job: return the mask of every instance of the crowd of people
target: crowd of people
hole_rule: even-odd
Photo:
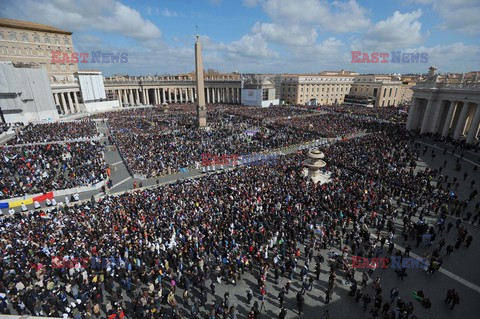
[[[74,318],[193,318],[235,318],[239,315],[255,318],[265,309],[265,302],[277,305],[280,319],[292,312],[300,314],[305,312],[305,291],[311,291],[319,302],[327,303],[343,290],[338,286],[347,281],[353,301],[361,302],[358,308],[374,318],[397,319],[417,319],[416,298],[429,308],[428,287],[416,290],[416,295],[398,289],[394,283],[382,282],[377,269],[357,270],[349,267],[351,255],[367,257],[393,256],[408,257],[411,249],[427,237],[430,250],[426,255],[429,273],[437,271],[450,258],[441,252],[443,246],[451,247],[449,255],[460,249],[468,249],[473,239],[461,220],[468,210],[480,223],[480,208],[451,195],[452,184],[437,168],[418,169],[416,164],[422,150],[415,143],[416,136],[393,124],[377,124],[375,134],[338,142],[322,149],[326,156],[332,182],[322,185],[306,182],[302,173],[306,153],[283,156],[273,165],[242,166],[235,169],[188,180],[181,180],[169,185],[135,191],[116,196],[106,196],[97,201],[7,217],[0,220],[0,249],[5,256],[0,261],[0,313],[9,313],[60,316],[65,315]],[[114,139],[127,160],[142,161],[142,156],[160,154],[161,159],[174,155],[182,158],[200,152],[257,150],[242,140],[235,118],[218,111],[209,113],[212,132],[187,129],[169,123],[187,121],[181,114],[173,122],[168,114],[122,121],[122,116],[108,119]],[[256,279],[247,293],[247,313],[241,314],[238,306],[232,303],[228,292],[221,296],[216,293],[216,285],[234,285],[250,276]],[[259,147],[271,148],[302,140],[311,136],[271,129],[267,139],[259,139]],[[110,258],[102,269],[75,262],[73,267],[52,267],[52,258],[58,256],[74,261],[97,256]],[[456,230],[458,234],[456,242],[448,242],[442,234],[442,227],[452,228],[446,214],[457,213]],[[448,291],[445,302],[454,306],[459,303],[461,297],[457,291]],[[286,295],[295,295],[296,307],[285,303]],[[407,268],[397,269],[402,281],[407,275]],[[394,249],[395,242],[406,246],[405,251]],[[138,167],[152,169],[147,163]],[[271,291],[280,290],[277,297]]]
[[[247,118],[259,120],[272,120],[291,117],[301,117],[306,116],[315,115],[315,113],[308,110],[298,108],[290,107],[272,107],[262,108],[251,106],[240,106],[242,107],[231,108],[226,111],[230,114],[232,114]]]
[[[183,106],[188,112],[177,111],[179,106],[174,105],[169,107],[167,114],[160,108],[151,108],[140,111],[136,110],[132,111],[114,112],[98,115],[108,119],[112,142],[116,145],[125,162],[133,174],[140,174],[147,177],[161,176],[176,172],[182,168],[193,168],[197,162],[201,162],[202,154],[206,153],[219,154],[252,154],[297,144],[319,138],[320,135],[285,126],[265,124],[260,120],[250,119],[227,113],[222,106],[217,106],[207,112],[208,130],[197,130],[193,115],[194,107],[189,105]],[[252,113],[256,110],[251,109]]]
[[[406,123],[408,115],[408,110],[398,107],[369,107],[355,106],[345,105],[336,105],[322,106],[318,108],[320,110],[337,113],[352,115],[356,116],[374,118],[379,120],[386,121],[393,123]]]
[[[31,123],[21,129],[13,138],[9,140],[7,144],[12,145],[34,143],[41,143],[58,141],[62,141],[84,139],[88,139],[99,136],[95,123],[89,119],[82,120],[63,122],[59,122],[35,124]]]
[[[15,147],[6,147],[0,148],[0,189],[0,199],[5,199],[47,192],[55,190],[61,190],[75,187],[86,186],[105,180],[106,176],[106,166],[103,154],[103,145],[98,142],[79,142],[60,144],[55,143],[44,145],[38,145]]]

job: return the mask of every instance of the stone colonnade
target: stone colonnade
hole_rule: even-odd
[[[53,95],[55,103],[57,110],[60,114],[65,115],[73,113],[79,113],[80,111],[79,103],[77,95],[80,91],[66,91],[64,92],[54,92]]]
[[[113,96],[120,101],[120,107],[140,105],[152,105],[166,103],[180,103],[195,102],[197,98],[196,87],[140,87],[132,88],[124,87],[122,88],[107,88],[107,90],[114,92]],[[240,96],[241,92],[241,88],[225,87],[207,87],[205,90],[206,103],[216,103],[239,104],[241,100]]]
[[[468,100],[468,98],[459,99],[453,98],[448,99],[438,98],[424,98],[414,97],[409,111],[406,130],[420,130],[421,133],[430,133],[439,134],[443,137],[451,136],[455,139],[465,139],[466,143],[471,144],[476,142],[478,138],[480,121],[480,102],[476,101]]]

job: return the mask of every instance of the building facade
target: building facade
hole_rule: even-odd
[[[395,76],[385,75],[358,75],[353,78],[353,83],[348,94],[344,99],[345,104],[362,106],[379,107],[383,107],[398,106],[401,102],[401,98],[403,93],[403,89],[401,80]]]
[[[248,105],[260,107],[279,106],[279,99],[277,98],[275,78],[267,75],[252,74],[250,75],[243,75],[242,81],[241,100],[241,105]]]
[[[116,76],[104,78],[104,82],[107,99],[118,99],[120,103],[120,107],[140,105],[159,105],[165,103],[180,103],[195,102],[197,98],[196,85],[195,77],[194,73],[171,76]],[[205,98],[207,104],[218,103],[239,104],[241,100],[241,75],[237,73],[231,73],[227,74],[217,73],[214,74],[206,72],[204,77],[205,79]]]
[[[47,73],[58,113],[64,115],[81,112],[81,103],[82,99],[79,84],[75,74],[78,72],[78,63],[52,63],[52,52],[57,51],[71,55],[74,51],[72,36],[72,32],[63,30],[47,25],[23,21],[0,18],[0,61],[10,61],[16,66],[36,67],[45,69]]]
[[[354,76],[359,74],[357,73],[343,70],[338,72],[334,71],[328,71],[316,74],[286,74],[282,75],[281,90],[281,99],[285,104],[304,105],[308,103],[312,100],[316,100],[320,105],[343,104],[344,98],[348,93],[353,83]]]
[[[438,134],[445,138],[449,136],[459,140],[465,140],[466,143],[471,144],[478,142],[480,119],[480,81],[478,72],[472,72],[465,74],[453,74],[439,75],[436,71],[436,67],[430,67],[428,75],[425,81],[419,82],[413,89],[413,96],[406,126],[407,130],[418,130],[422,133],[429,133]]]

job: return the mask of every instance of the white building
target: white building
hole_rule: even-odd
[[[87,112],[100,111],[106,111],[110,110],[114,108],[119,108],[120,104],[118,100],[108,100],[106,96],[103,77],[101,71],[80,71],[75,75],[77,75],[80,88],[82,95],[84,107]]]
[[[276,95],[275,84],[271,79],[267,78],[262,78],[250,77],[245,79],[242,87],[241,98],[241,104],[261,107],[278,106],[279,104],[279,99],[276,99]]]

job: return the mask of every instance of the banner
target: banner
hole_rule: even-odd
[[[42,202],[47,200],[47,199],[51,200],[55,197],[53,192],[50,192],[45,194],[31,198],[27,199],[22,199],[14,201],[4,203],[0,203],[0,209],[7,208],[12,208],[22,206],[22,204],[27,205],[33,204],[35,202]]]

